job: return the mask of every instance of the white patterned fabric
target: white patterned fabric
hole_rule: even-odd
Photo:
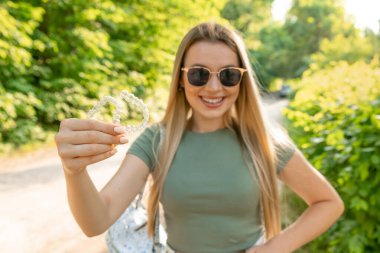
[[[150,239],[148,235],[147,216],[147,210],[142,206],[141,202],[145,187],[144,185],[143,189],[133,202],[129,206],[119,218],[108,230],[106,234],[106,242],[110,253],[175,253],[167,245],[167,234],[164,228],[160,223],[159,207],[157,210],[153,240]],[[163,131],[160,131],[160,139],[163,140]]]
[[[167,236],[163,226],[159,225],[159,232],[156,244],[148,237],[147,220],[147,213],[144,207],[136,203],[140,202],[136,199],[125,211],[121,216],[108,230],[106,234],[106,242],[110,253],[164,253],[166,250],[166,244]]]

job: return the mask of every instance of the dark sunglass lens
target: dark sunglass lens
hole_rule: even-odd
[[[228,86],[232,86],[237,85],[240,80],[241,76],[241,74],[239,70],[237,69],[230,69],[229,68],[222,70],[220,73],[220,80],[223,85]]]
[[[204,68],[190,68],[188,71],[188,80],[190,84],[198,86],[202,86],[202,85],[206,84],[209,79],[209,76],[210,74],[208,70]]]

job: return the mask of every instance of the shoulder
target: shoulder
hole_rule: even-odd
[[[156,149],[158,146],[163,135],[163,129],[160,124],[156,123],[144,129],[144,130],[135,140],[131,146],[131,148],[134,148],[134,146],[143,146],[145,150],[146,149],[148,148],[151,149]]]
[[[161,133],[162,135],[162,128],[159,123],[155,123],[148,127],[144,129],[144,130],[137,138],[137,140],[141,139],[141,138],[153,140],[153,139],[161,137],[160,136]]]
[[[128,153],[137,156],[145,162],[148,167],[152,170],[154,166],[156,158],[157,149],[160,142],[160,130],[161,128],[159,124],[154,124],[144,129],[144,131],[137,137],[128,150]]]
[[[275,155],[275,161],[277,173],[280,173],[286,166],[289,161],[294,155],[296,151],[296,146],[288,135],[283,131],[279,131],[275,136],[273,140]]]

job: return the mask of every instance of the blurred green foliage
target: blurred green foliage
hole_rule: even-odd
[[[344,10],[340,1],[326,0],[295,0],[284,23],[274,22],[271,16],[272,0],[229,0],[221,1],[191,0],[179,1],[175,0],[163,1],[61,0],[50,1],[42,0],[25,1],[4,1],[0,3],[0,98],[0,140],[5,144],[16,146],[35,141],[44,141],[48,131],[56,131],[61,119],[72,117],[85,118],[85,113],[101,97],[107,94],[114,95],[125,89],[144,99],[150,108],[154,120],[159,117],[157,112],[163,110],[175,52],[182,36],[192,25],[210,19],[224,23],[228,21],[242,33],[254,68],[262,84],[267,87],[278,78],[286,80],[301,77],[302,73],[310,67],[314,70],[333,67],[335,61],[345,61],[352,63],[358,60],[369,60],[379,53],[379,35],[372,32],[360,33],[349,20],[344,20]],[[131,114],[129,118],[136,118],[137,112]],[[104,115],[113,108],[108,107]],[[27,125],[32,129],[26,132]],[[20,124],[26,120],[29,124]]]
[[[226,19],[240,32],[244,39],[252,66],[259,80],[260,85],[264,88],[268,87],[273,78],[269,77],[267,66],[277,64],[271,59],[258,59],[259,52],[259,48],[262,43],[265,43],[260,36],[260,32],[273,23],[271,11],[274,0],[228,0],[224,6],[221,12],[222,17]]]
[[[345,36],[344,34],[338,34],[331,39],[323,39],[320,44],[320,50],[314,54],[310,56],[311,62],[310,68],[314,69],[329,68],[334,66],[337,62],[342,61],[352,64],[356,62],[364,59],[367,63],[371,61],[375,54],[375,45],[371,41],[369,37],[366,37],[360,34],[359,31],[357,31],[349,36]]]
[[[233,26],[238,30],[246,37],[254,34],[254,32],[257,32],[270,22],[272,19],[271,11],[273,0],[228,0],[221,11],[221,16],[230,21]]]
[[[99,98],[105,95],[115,95],[125,89],[146,100],[148,106],[154,107],[153,101],[163,101],[164,97],[163,92],[154,92],[168,86],[175,52],[184,33],[201,20],[207,20],[212,17],[218,21],[220,10],[223,6],[224,1],[209,0],[161,1],[136,1],[64,0],[44,1],[33,0],[31,1],[6,1],[0,3],[0,139],[2,143],[17,146],[29,142],[45,140],[48,130],[56,131],[60,121],[65,118],[73,117],[84,118],[85,112],[93,106]],[[158,108],[150,108],[154,113]],[[2,144],[0,151],[6,147]]]
[[[345,13],[342,0],[293,0],[291,8],[287,14],[284,22],[274,21],[271,16],[271,5],[274,0],[246,0],[242,1],[228,0],[222,11],[222,16],[230,21],[243,34],[251,60],[263,86],[268,87],[278,79],[285,80],[300,78],[305,70],[309,69],[310,65],[317,65],[322,68],[329,67],[330,61],[342,60],[352,63],[358,60],[365,60],[369,62],[375,54],[379,52],[379,36],[370,31],[364,33],[356,29],[352,20]]]
[[[168,0],[164,1],[144,0],[117,1],[113,0],[20,0],[22,1],[0,1],[0,152],[10,151],[26,143],[46,141],[51,133],[55,133],[61,120],[71,117],[84,118],[87,111],[104,95],[118,95],[120,91],[125,89],[144,99],[150,110],[153,121],[157,120],[166,100],[174,56],[181,39],[190,27],[202,21],[212,20],[232,24],[243,36],[254,68],[265,88],[277,81],[294,83],[295,96],[286,112],[292,137],[311,163],[329,179],[341,195],[346,205],[346,211],[342,219],[323,235],[304,247],[301,252],[346,252],[351,253],[376,252],[380,244],[380,230],[377,225],[380,221],[376,212],[380,207],[380,199],[375,191],[380,184],[380,66],[380,34],[369,30],[360,31],[354,27],[352,20],[345,15],[342,0],[294,0],[284,22],[273,21],[271,14],[272,0]],[[297,211],[302,212],[306,205],[295,196],[289,202],[296,202]],[[113,106],[108,106],[101,110],[104,115],[110,114]],[[139,117],[135,111],[130,116],[131,123]]]
[[[301,77],[302,73],[307,69],[312,61],[311,56],[320,50],[322,40],[329,40],[340,34],[344,34],[348,36],[356,30],[350,21],[345,21],[343,4],[339,1],[333,0],[295,0],[287,15],[284,23],[273,22],[260,31],[259,36],[261,43],[256,52],[254,50],[252,53],[262,65],[264,78],[270,83],[274,78],[291,79]]]
[[[306,72],[304,76],[297,85],[298,91],[285,114],[289,121],[289,130],[293,139],[311,163],[324,174],[338,191],[346,206],[345,215],[323,235],[304,247],[305,252],[358,253],[373,253],[378,252],[380,243],[380,219],[378,213],[380,206],[380,198],[378,194],[378,188],[380,183],[380,69],[378,61],[374,60],[371,64],[357,62],[351,65],[345,62],[336,63],[332,68]]]

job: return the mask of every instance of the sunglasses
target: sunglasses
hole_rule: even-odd
[[[211,76],[211,74],[216,73],[222,85],[227,87],[231,87],[237,85],[241,80],[243,75],[247,70],[242,68],[234,67],[228,67],[220,69],[218,72],[211,72],[208,68],[204,67],[191,67],[189,68],[181,68],[182,71],[187,72],[187,77],[188,81],[191,85],[198,86],[202,86],[206,84],[209,80]]]

